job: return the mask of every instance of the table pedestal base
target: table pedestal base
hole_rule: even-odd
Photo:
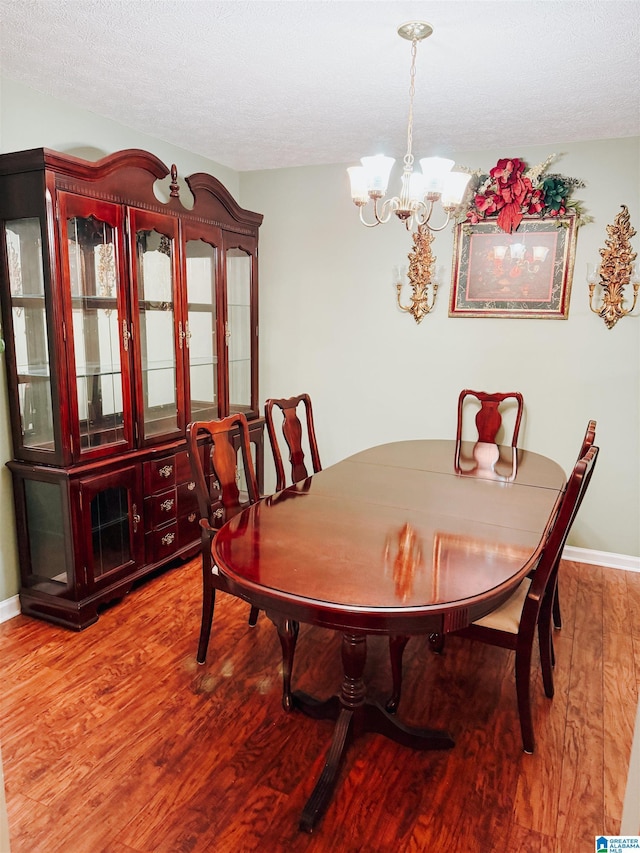
[[[377,703],[365,700],[365,687],[362,677],[366,656],[366,635],[343,634],[342,653],[344,676],[340,695],[336,695],[322,702],[299,691],[292,694],[292,706],[314,719],[331,719],[336,721],[332,742],[326,757],[324,768],[304,809],[299,824],[301,830],[311,832],[326,810],[332,796],[343,759],[351,740],[365,732],[375,732],[405,746],[420,750],[439,750],[454,747],[454,742],[446,732],[407,726],[399,722]]]

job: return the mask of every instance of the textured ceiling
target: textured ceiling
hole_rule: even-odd
[[[414,139],[415,156],[495,147],[516,155],[518,146],[640,135],[640,2],[608,0],[450,0],[446,2],[352,2],[348,0],[261,2],[218,2],[181,0],[79,0],[0,0],[1,73],[34,89],[202,155],[239,171],[279,167],[356,162],[360,156],[381,151],[402,159],[406,138],[411,45],[396,34],[397,26],[409,20],[427,20],[435,33],[418,47]]]

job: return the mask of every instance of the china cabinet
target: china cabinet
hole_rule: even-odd
[[[7,463],[13,478],[21,576],[20,600],[23,612],[80,630],[96,620],[100,604],[125,595],[135,581],[168,562],[194,553],[199,544],[197,505],[185,443],[186,423],[242,412],[248,417],[260,487],[263,461],[263,422],[258,413],[258,318],[257,261],[260,214],[241,209],[219,180],[202,172],[185,178],[187,190],[180,186],[175,165],[170,170],[152,154],[138,150],[119,151],[94,163],[43,149],[0,155],[0,292],[14,458]]]

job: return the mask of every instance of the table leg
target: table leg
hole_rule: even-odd
[[[293,693],[294,706],[313,718],[322,719],[335,719],[336,723],[332,743],[327,755],[323,770],[303,811],[299,825],[302,830],[311,832],[324,813],[330,801],[344,756],[351,740],[367,731],[381,734],[407,747],[423,750],[451,748],[455,743],[446,732],[406,726],[399,722],[377,703],[365,701],[366,687],[362,677],[366,660],[366,635],[344,633],[342,642],[343,679],[340,694],[322,702],[300,692]]]
[[[283,672],[283,687],[282,704],[285,711],[290,712],[293,706],[293,699],[291,691],[291,680],[295,650],[299,629],[299,624],[295,621],[275,613],[268,612],[267,615],[275,626],[277,630],[281,645],[282,652]]]

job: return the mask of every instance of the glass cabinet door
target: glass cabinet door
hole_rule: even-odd
[[[210,420],[220,417],[218,372],[219,368],[217,324],[217,274],[218,248],[203,239],[187,239],[185,243],[186,290],[187,308],[187,324],[183,333],[188,361],[188,378],[187,395],[190,400],[190,420]]]
[[[119,206],[62,193],[60,197],[63,228],[62,248],[68,283],[73,332],[72,362],[69,366],[70,378],[72,405],[77,406],[77,417],[71,417],[75,441],[82,456],[100,456],[132,445],[133,431],[130,386],[128,315],[122,256],[122,210]]]
[[[257,413],[256,387],[257,315],[254,281],[254,256],[242,248],[230,247],[226,251],[226,319],[225,336],[227,343],[228,377],[228,405],[229,413]]]
[[[55,444],[52,402],[51,373],[44,285],[41,224],[39,218],[27,218],[5,222],[5,239],[8,264],[13,352],[17,377],[17,390],[22,448],[54,452]]]
[[[129,466],[115,473],[92,477],[81,481],[79,488],[83,517],[83,533],[84,537],[83,560],[88,572],[87,582],[89,586],[99,586],[104,582],[113,580],[115,576],[126,573],[141,564],[143,556],[143,530],[140,476],[137,466]]]
[[[140,425],[143,443],[158,441],[173,435],[179,436],[184,427],[182,364],[181,352],[176,345],[177,312],[176,288],[177,276],[177,219],[132,209],[131,214],[131,232],[134,242],[134,307],[138,323],[138,339],[135,343],[141,381],[139,406],[141,413]],[[180,330],[184,334],[184,325],[181,321]]]

